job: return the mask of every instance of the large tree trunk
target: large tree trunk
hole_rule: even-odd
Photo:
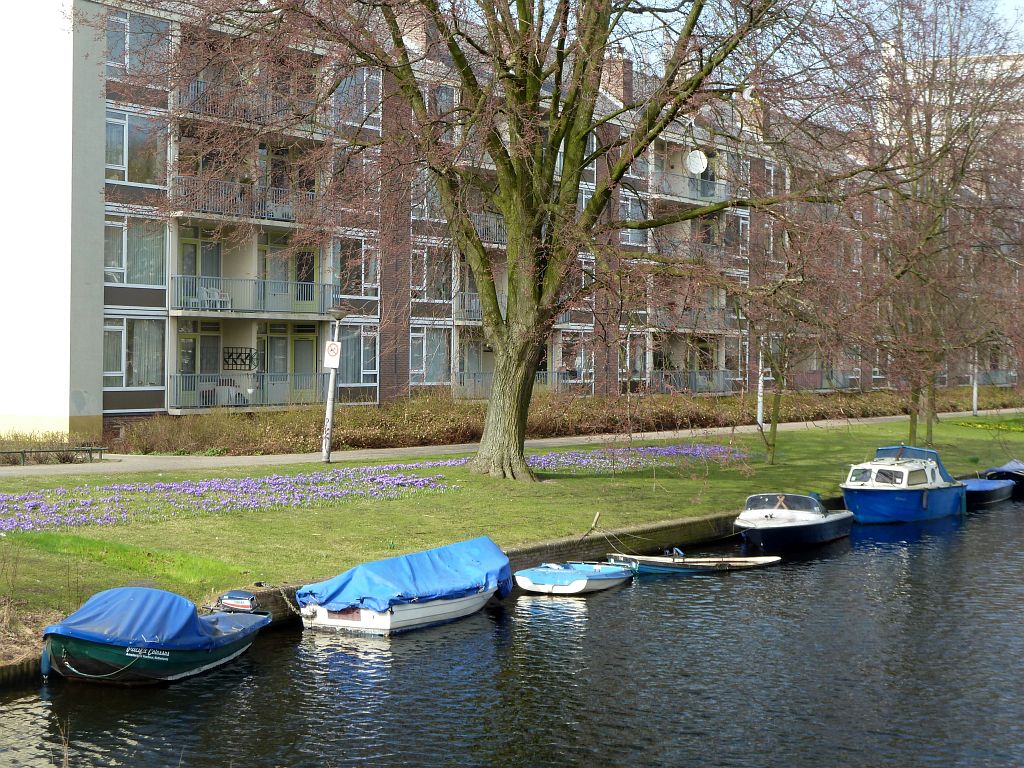
[[[501,478],[511,478],[528,481],[536,479],[526,463],[524,449],[527,420],[540,350],[539,344],[525,344],[518,347],[511,347],[503,354],[496,354],[492,388],[478,452],[469,465],[472,471]]]
[[[770,416],[770,425],[769,436],[767,442],[768,449],[767,464],[774,465],[776,452],[778,427],[781,411],[781,404],[783,396],[783,390],[784,384],[781,379],[778,379],[774,388]]]

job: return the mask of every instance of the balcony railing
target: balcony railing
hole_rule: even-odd
[[[731,197],[731,187],[727,182],[704,179],[690,175],[665,171],[660,172],[654,171],[652,178],[651,197],[665,198],[700,205],[724,201]]]
[[[183,108],[191,112],[212,117],[264,124],[291,123],[298,116],[315,115],[317,104],[313,98],[278,93],[267,88],[234,86],[197,79],[189,83],[180,96],[180,103]]]
[[[312,212],[315,202],[314,192],[293,189],[270,187],[233,181],[201,178],[189,176],[175,176],[172,192],[174,206],[182,211],[261,220],[293,222],[304,213]]]
[[[741,327],[742,317],[738,316],[735,309],[724,307],[707,307],[679,310],[674,310],[655,308],[652,313],[651,324],[655,327],[661,329],[686,329],[710,331],[720,331],[737,330]]]
[[[977,376],[979,385],[983,385],[1007,387],[1015,386],[1017,382],[1017,371],[1013,370],[1000,370],[979,370]]]
[[[592,371],[538,371],[535,375],[534,390],[545,389],[554,391],[593,392],[594,376]],[[493,372],[457,372],[453,378],[453,394],[457,397],[472,399],[484,399],[490,396],[493,380]]]
[[[744,381],[739,371],[723,369],[719,370],[655,370],[651,372],[650,387],[654,392],[664,393],[685,392],[719,394],[728,394],[742,389]]]
[[[460,292],[455,294],[453,302],[453,319],[458,322],[482,322],[482,309],[479,294],[474,292]],[[504,316],[507,305],[507,295],[502,292],[496,292],[500,310]]]
[[[802,391],[816,390],[821,391],[860,389],[860,372],[856,370],[838,371],[816,370],[814,371],[795,371],[786,376],[787,389]]]
[[[507,232],[504,217],[500,214],[489,212],[471,212],[470,216],[479,237],[484,244],[507,245]]]
[[[225,372],[217,374],[173,374],[169,375],[168,408],[174,410],[198,409],[219,407],[234,408],[246,408],[326,403],[329,373],[249,373]],[[341,403],[377,403],[377,385],[339,384],[336,400]]]
[[[246,278],[232,278],[174,275],[171,279],[171,309],[192,310],[208,312],[309,313],[323,315],[337,303],[338,287],[330,284],[265,280]]]

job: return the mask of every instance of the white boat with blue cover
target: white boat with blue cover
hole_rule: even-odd
[[[633,575],[632,569],[628,566],[605,563],[577,562],[544,563],[536,567],[516,571],[513,575],[518,586],[527,591],[544,594],[565,595],[580,594],[608,589],[619,585],[631,579]]]
[[[480,538],[356,566],[329,580],[304,586],[295,592],[304,626],[313,629],[328,629],[376,635],[388,635],[456,620],[479,610],[495,593],[504,598],[511,591],[513,584],[508,558],[488,537]]]
[[[965,485],[953,478],[943,465],[937,451],[909,446],[890,446],[877,449],[874,460],[852,466],[845,482],[840,484],[846,505],[858,523],[892,523],[921,521],[962,514],[966,507]]]

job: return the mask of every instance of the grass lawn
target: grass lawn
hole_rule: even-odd
[[[486,534],[504,548],[585,533],[599,511],[601,528],[610,529],[737,509],[749,493],[770,490],[812,491],[834,496],[848,464],[870,457],[876,447],[905,439],[906,423],[780,432],[776,466],[764,465],[764,448],[757,435],[711,436],[702,442],[732,445],[747,457],[741,460],[671,459],[667,465],[614,473],[564,470],[540,473],[543,483],[512,483],[471,475],[465,468],[449,466],[396,470],[410,475],[436,477],[446,490],[399,490],[397,497],[354,496],[244,509],[230,507],[247,492],[233,485],[225,492],[226,509],[198,503],[143,500],[128,489],[118,501],[110,491],[93,491],[95,487],[248,478],[253,482],[276,473],[270,468],[134,475],[0,478],[0,495],[41,491],[51,500],[56,489],[69,489],[61,498],[94,497],[128,511],[128,521],[5,534],[0,540],[0,662],[35,642],[41,625],[73,610],[94,592],[116,585],[144,583],[179,592],[197,600],[208,600],[220,591],[258,581],[302,583],[329,577],[354,564]],[[936,445],[953,474],[966,473],[1024,456],[1024,419],[1003,417],[945,420],[936,427]],[[292,477],[325,469],[319,465],[290,465],[279,470],[288,494]]]

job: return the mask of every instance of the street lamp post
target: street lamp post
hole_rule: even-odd
[[[328,343],[325,355],[325,365],[329,370],[329,377],[322,442],[322,460],[326,463],[330,463],[335,395],[337,384],[337,369],[340,361],[337,346],[340,340],[340,328],[342,320],[348,315],[347,309],[336,305],[327,312],[332,316],[332,341]],[[331,344],[335,345],[335,354],[331,353]]]

